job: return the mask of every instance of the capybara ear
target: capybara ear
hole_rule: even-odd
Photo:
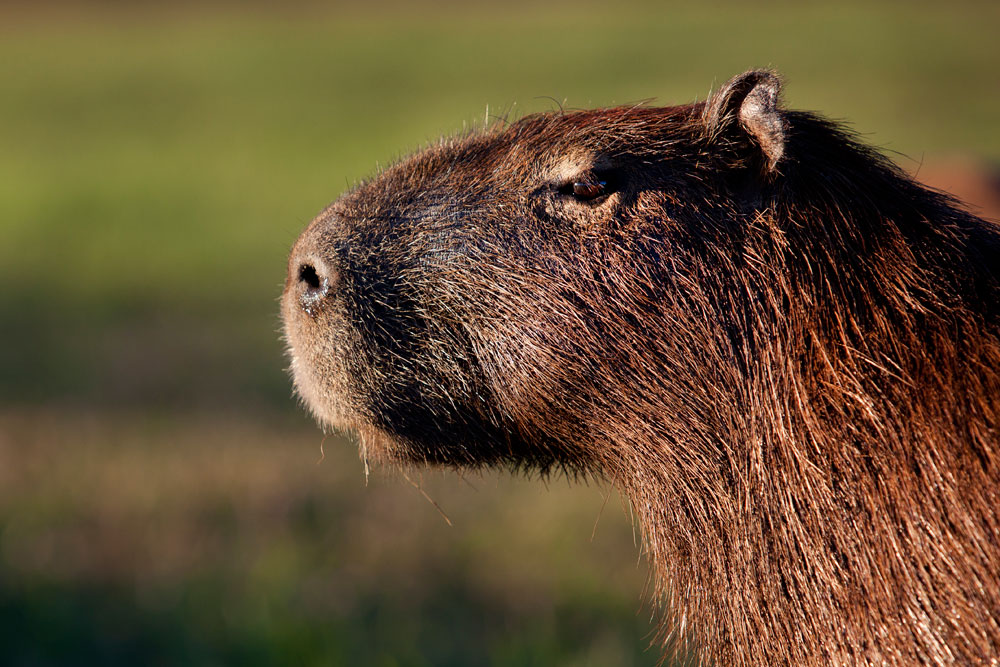
[[[704,108],[703,117],[709,138],[714,141],[720,139],[745,145],[748,136],[762,154],[765,172],[772,172],[784,153],[785,124],[778,106],[781,82],[777,74],[769,70],[751,70],[735,77],[728,82],[709,99]]]

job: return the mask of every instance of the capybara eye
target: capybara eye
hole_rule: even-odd
[[[577,201],[593,201],[607,194],[609,190],[607,180],[591,176],[589,177],[571,181],[562,186],[558,190],[560,194],[573,196]]]
[[[598,181],[596,182],[574,182],[572,186],[572,191],[575,198],[582,200],[591,200],[596,198],[605,193],[606,181]]]

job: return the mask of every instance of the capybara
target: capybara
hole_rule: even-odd
[[[364,456],[377,460],[576,473],[605,479],[627,495],[641,524],[664,613],[664,650],[695,635],[703,661],[718,664],[998,664],[1000,643],[1000,227],[961,210],[949,196],[919,186],[881,155],[817,114],[782,109],[779,78],[771,71],[751,71],[733,78],[703,103],[663,108],[637,106],[532,115],[430,146],[350,190],[306,228],[291,252],[282,310],[296,390],[322,425],[358,431]]]

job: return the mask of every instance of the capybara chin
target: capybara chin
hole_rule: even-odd
[[[321,423],[358,430],[368,457],[384,460],[574,472],[599,476],[624,490],[639,517],[660,594],[672,598],[663,624],[665,651],[693,633],[705,660],[719,664],[997,664],[1000,651],[1000,235],[997,226],[960,210],[946,195],[920,187],[880,155],[821,117],[780,107],[778,78],[770,71],[750,71],[731,80],[703,103],[659,109],[643,106],[538,114],[429,147],[344,194],[309,225],[292,249],[282,307],[296,389]]]

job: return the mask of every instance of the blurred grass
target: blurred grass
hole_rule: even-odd
[[[109,4],[0,7],[0,608],[0,661],[4,664],[365,664],[392,665],[655,664],[657,651],[644,652],[651,626],[638,601],[644,575],[626,515],[612,498],[593,543],[588,541],[605,490],[490,476],[467,485],[451,473],[427,477],[427,490],[457,524],[451,529],[405,480],[376,473],[368,487],[350,444],[328,440],[324,463],[314,466],[320,439],[291,401],[278,334],[277,305],[288,247],[311,217],[352,182],[404,152],[495,115],[631,102],[652,97],[666,105],[705,97],[710,87],[751,66],[773,66],[786,74],[786,103],[843,119],[910,167],[928,156],[959,153],[1000,161],[999,4],[994,2],[743,3],[729,0],[698,4],[558,2],[544,7],[449,3],[318,6]]]
[[[375,471],[366,486],[353,447],[331,437],[320,463],[320,436],[300,424],[190,417],[184,421],[120,415],[64,414],[57,423],[43,411],[0,414],[0,661],[5,665],[87,664],[566,665],[653,665],[659,653],[644,651],[650,640],[650,612],[638,603],[644,576],[628,521],[616,497],[602,510],[608,490],[554,480],[544,485],[502,475],[472,476],[410,471],[407,476],[440,505],[454,527],[400,475]]]

